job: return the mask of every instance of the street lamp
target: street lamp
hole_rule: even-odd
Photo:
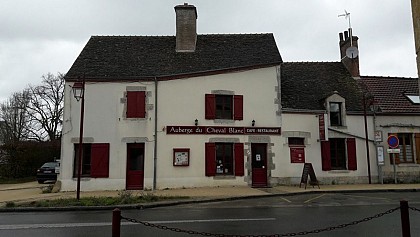
[[[80,124],[79,142],[77,170],[77,200],[80,200],[80,186],[81,172],[81,168],[83,149],[83,135],[84,115],[84,102],[85,82],[85,78],[83,75],[82,82],[76,82],[74,83],[72,88],[73,94],[76,100],[79,101],[81,100]]]

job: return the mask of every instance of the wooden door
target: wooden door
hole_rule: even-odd
[[[251,143],[252,163],[252,186],[255,187],[267,187],[267,144],[263,143],[253,143],[252,145]]]
[[[144,183],[144,143],[128,143],[127,146],[127,164],[126,187],[127,190],[139,190],[143,189]]]

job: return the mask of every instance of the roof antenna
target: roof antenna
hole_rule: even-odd
[[[352,47],[352,31],[351,24],[350,13],[345,10],[343,11],[346,13],[338,15],[338,17],[345,17],[345,19],[348,19],[349,27],[350,40],[350,47]]]
[[[345,19],[348,19],[349,27],[350,46],[350,47],[346,49],[346,56],[349,58],[354,59],[358,57],[358,49],[357,47],[353,47],[353,41],[352,30],[351,26],[350,13],[345,10],[343,11],[346,13],[338,15],[338,17],[345,17]]]

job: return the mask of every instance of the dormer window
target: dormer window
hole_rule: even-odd
[[[341,126],[343,125],[342,118],[342,103],[335,102],[331,102],[329,103],[330,117],[330,125],[333,126]]]

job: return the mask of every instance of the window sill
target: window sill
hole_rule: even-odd
[[[92,178],[89,176],[85,176],[83,177],[82,175],[81,180],[82,181],[88,181]],[[77,181],[77,177],[73,177],[73,179],[72,177],[73,181]]]
[[[328,172],[334,174],[346,173],[350,173],[350,171],[348,170],[332,170]]]
[[[419,164],[411,163],[401,163],[397,165],[399,166],[397,167],[420,167],[420,165]]]
[[[340,126],[330,125],[331,128],[338,129],[346,129],[349,127],[345,126]]]
[[[214,122],[216,124],[234,124],[235,120],[231,119],[233,120],[229,119],[215,119]]]
[[[215,175],[213,178],[213,179],[218,180],[231,180],[237,178],[233,175]]]

